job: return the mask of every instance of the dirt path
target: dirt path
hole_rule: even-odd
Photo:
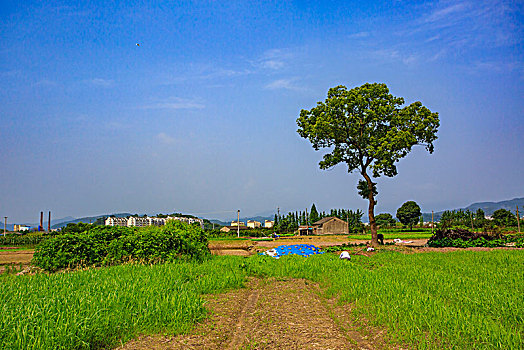
[[[160,349],[309,349],[377,349],[388,348],[382,341],[385,335],[376,331],[357,327],[352,320],[349,306],[339,306],[332,300],[326,300],[318,295],[320,290],[317,284],[297,279],[278,280],[272,279],[251,279],[246,288],[222,294],[206,296],[206,306],[211,312],[208,318],[198,325],[188,334],[174,337],[154,336],[141,337],[118,348],[119,350]]]

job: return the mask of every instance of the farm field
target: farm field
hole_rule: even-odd
[[[22,249],[14,247],[0,247],[0,273],[3,273],[6,269],[11,267],[19,269],[23,269],[30,265],[31,260],[33,256],[34,250],[32,249]]]
[[[370,256],[354,255],[351,261],[341,261],[336,254],[329,253],[310,257],[287,256],[277,260],[263,256],[242,257],[234,256],[216,256],[201,264],[181,263],[148,266],[142,265],[127,265],[48,275],[3,276],[0,291],[1,306],[0,349],[51,348],[55,349],[120,347],[125,349],[180,348],[189,344],[210,344],[209,348],[286,348],[294,344],[302,348],[401,348],[517,349],[523,346],[524,292],[522,288],[524,253],[523,249],[497,249],[486,251],[460,250],[443,253],[406,254],[382,248]],[[211,311],[205,321],[191,328],[206,316],[206,308]],[[294,319],[293,312],[303,316]],[[315,332],[318,327],[325,332]]]

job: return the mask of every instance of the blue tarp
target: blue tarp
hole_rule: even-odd
[[[293,254],[302,256],[307,257],[311,255],[318,254],[323,254],[323,252],[318,248],[313,245],[307,244],[298,244],[296,245],[282,245],[275,248],[269,250],[261,254],[269,255],[278,258],[281,256],[286,255]]]

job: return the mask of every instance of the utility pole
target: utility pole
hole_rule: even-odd
[[[471,223],[472,231],[474,231],[473,220],[472,214],[470,211],[470,217]]]
[[[239,216],[240,210],[237,210],[237,237],[239,238],[240,225]]]
[[[4,237],[6,236],[6,232],[7,220],[8,217],[6,215],[4,218]]]
[[[518,225],[518,230],[519,234],[521,232],[520,227],[520,218],[518,208],[518,206],[516,206],[517,221]]]
[[[434,224],[434,212],[432,209],[432,223],[431,228],[432,226],[432,232],[431,230],[433,236]]]
[[[279,208],[280,207],[277,207],[277,211],[278,215],[277,213],[277,218],[279,221],[280,224],[280,216],[279,211],[280,213]],[[280,233],[279,229],[278,232],[279,233]]]

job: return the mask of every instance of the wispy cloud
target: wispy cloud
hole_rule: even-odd
[[[379,57],[400,61],[406,64],[444,60],[454,57],[460,56],[462,60],[470,60],[470,65],[475,66],[475,60],[480,56],[498,56],[501,66],[506,66],[507,58],[503,58],[499,53],[500,48],[509,48],[522,42],[523,29],[518,20],[520,15],[517,8],[504,0],[496,0],[474,1],[470,0],[458,1],[443,0],[423,6],[424,10],[414,19],[403,24],[402,29],[394,33],[394,39],[383,43],[382,47],[374,52]],[[414,40],[418,42],[417,46],[412,45]],[[390,41],[395,44],[388,45]]]
[[[356,33],[350,35],[349,38],[359,39],[362,38],[367,38],[371,36],[371,33],[367,31],[364,31]]]
[[[174,144],[176,141],[176,139],[170,136],[163,132],[161,132],[156,135],[157,140],[158,140],[162,143],[168,145]]]
[[[282,69],[287,66],[289,61],[291,60],[293,55],[289,50],[283,49],[272,49],[266,51],[258,60],[254,62],[254,65],[261,68],[273,70],[278,70]]]
[[[381,57],[391,61],[399,61],[406,65],[412,64],[417,62],[418,58],[415,54],[411,53],[407,53],[402,51],[398,49],[380,49],[382,50],[377,50],[372,53],[376,56]]]
[[[304,91],[308,90],[308,89],[304,87],[297,84],[297,82],[298,78],[294,77],[295,78],[290,78],[278,79],[271,82],[265,85],[265,88],[271,90],[277,90],[281,89],[295,91]]]
[[[115,81],[114,80],[99,78],[94,78],[90,79],[84,80],[84,84],[85,82],[86,84],[98,87],[106,87],[104,88],[112,87],[115,83]]]
[[[193,100],[175,97],[167,100],[155,102],[138,107],[141,109],[170,109],[174,110],[181,109],[202,109],[206,106],[200,102]]]
[[[519,41],[522,33],[522,26],[515,20],[516,10],[507,5],[505,1],[501,0],[489,0],[483,1],[439,2],[433,9],[419,20],[415,21],[414,25],[417,31],[424,33],[436,33],[429,38],[442,42],[453,42],[465,40],[467,46],[479,46],[488,47],[506,45]]]
[[[183,68],[183,72],[179,71],[178,68],[174,70],[166,69],[167,73],[163,72],[163,76],[160,80],[162,85],[181,84],[190,81],[200,80],[203,81],[220,81],[222,85],[224,81],[231,80],[235,78],[245,76],[250,74],[253,72],[246,68],[230,68],[218,67],[213,64],[191,64]]]
[[[463,17],[466,10],[468,10],[470,6],[468,3],[456,3],[452,5],[447,6],[443,8],[436,9],[425,18],[425,22],[437,22],[449,24],[450,20],[456,20],[456,15]]]
[[[36,87],[53,87],[58,85],[58,83],[56,81],[45,79],[38,81],[31,86]]]

